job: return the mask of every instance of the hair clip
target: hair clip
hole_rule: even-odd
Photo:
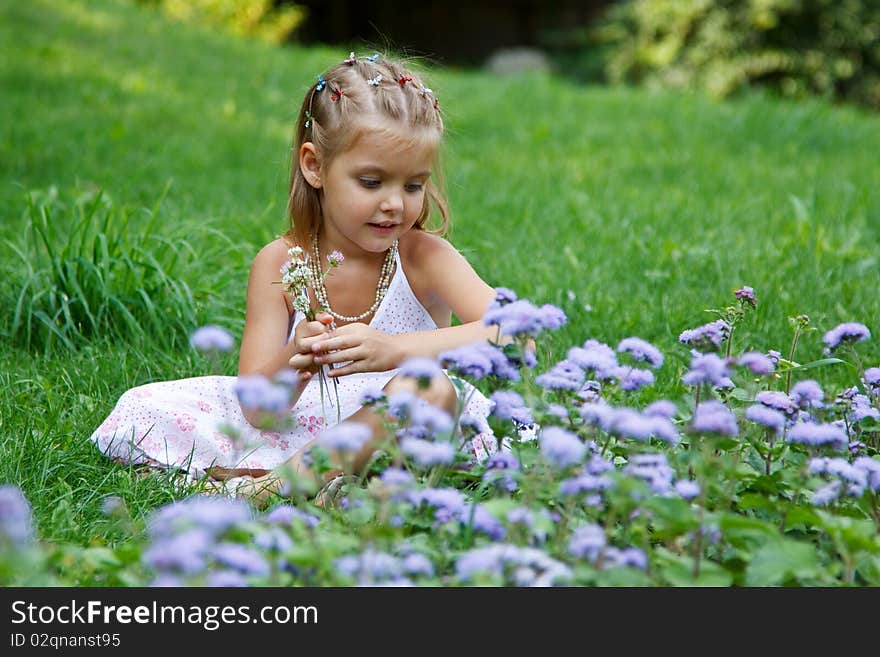
[[[317,78],[317,82],[315,87],[315,91],[318,92],[322,91],[325,87],[326,86],[326,82],[322,76],[323,75],[318,75]]]
[[[364,57],[366,60],[372,62],[376,62],[380,55],[379,53],[374,53],[373,55]]]
[[[423,97],[424,96],[428,94],[433,94],[433,93],[432,89],[428,88],[427,88],[422,85],[421,87],[420,85],[420,93]]]
[[[331,101],[338,101],[344,93],[342,89],[338,87],[334,87],[332,91],[331,96]]]
[[[382,80],[383,80],[383,77],[380,73],[373,78],[369,78],[367,79],[367,83],[372,86],[379,86]]]
[[[350,66],[354,64],[356,60],[356,58],[354,52],[352,52],[354,51],[350,52],[349,57],[341,62]]]
[[[398,81],[399,85],[402,87],[407,83],[405,82],[410,82],[412,81],[412,77],[405,76],[401,75]]]
[[[314,120],[314,116],[311,114],[309,110],[306,110],[305,114],[306,118],[304,125],[305,128],[309,128]]]

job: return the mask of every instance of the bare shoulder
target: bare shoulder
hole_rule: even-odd
[[[261,268],[265,266],[274,266],[277,262],[278,268],[289,258],[288,249],[294,246],[283,237],[279,238],[262,247],[255,257],[253,263],[254,268]]]
[[[455,260],[464,259],[451,243],[439,236],[422,230],[411,230],[399,240],[400,256],[408,272],[419,273],[429,271],[439,265],[438,260],[448,263],[450,259]]]
[[[410,230],[399,242],[400,256],[411,288],[422,303],[435,317],[449,309],[463,321],[471,321],[482,316],[488,303],[494,296],[494,291],[479,276],[461,253],[447,240],[439,236],[419,230]]]

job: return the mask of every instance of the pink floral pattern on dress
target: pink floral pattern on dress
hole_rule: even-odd
[[[324,426],[324,419],[323,417],[299,415],[298,422],[300,426],[305,427],[308,432],[313,435],[318,435]]]
[[[176,422],[181,431],[186,432],[194,430],[196,427],[196,422],[194,416],[184,413],[177,417]]]

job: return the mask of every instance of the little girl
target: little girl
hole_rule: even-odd
[[[441,237],[449,223],[446,199],[436,179],[438,152],[444,128],[437,98],[412,70],[379,55],[359,59],[353,55],[321,74],[306,94],[299,114],[292,160],[289,202],[290,230],[261,249],[253,261],[248,282],[246,315],[239,360],[239,386],[247,374],[273,378],[292,367],[299,376],[291,395],[287,426],[271,431],[258,429],[260,417],[239,405],[235,377],[212,376],[149,384],[127,391],[91,439],[104,453],[121,462],[174,468],[219,480],[246,477],[267,481],[271,471],[288,462],[300,468],[302,455],[324,428],[341,418],[365,422],[377,432],[382,425],[362,403],[363,392],[409,390],[454,413],[458,394],[467,402],[464,413],[486,417],[491,402],[462,381],[458,392],[447,377],[436,377],[428,389],[418,389],[413,380],[396,373],[400,363],[411,357],[435,358],[443,351],[495,335],[481,320],[495,294],[454,247]],[[318,271],[311,279],[310,300],[317,313],[313,322],[294,308],[291,297],[278,282],[291,248],[297,246]],[[481,458],[485,446],[494,450],[495,438],[485,432],[472,440],[471,453]],[[321,265],[333,251],[344,256],[344,263],[322,278]],[[426,225],[434,209],[441,220],[439,229],[431,232]],[[321,367],[331,380],[323,391],[317,373]],[[322,409],[330,401],[334,405],[325,418]],[[453,313],[461,325],[450,326]]]

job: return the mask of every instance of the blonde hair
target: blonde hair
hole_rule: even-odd
[[[289,228],[284,238],[308,249],[311,234],[317,231],[322,220],[320,191],[307,182],[299,166],[299,155],[303,143],[312,141],[325,166],[350,147],[365,130],[388,125],[390,138],[428,145],[434,152],[432,177],[426,184],[424,206],[414,226],[443,236],[449,228],[449,211],[443,185],[439,148],[444,128],[436,98],[414,72],[387,58],[374,56],[369,58],[351,58],[328,69],[307,91],[299,112],[292,152],[290,188],[288,202]],[[432,229],[426,227],[433,209],[439,214],[439,225]]]

